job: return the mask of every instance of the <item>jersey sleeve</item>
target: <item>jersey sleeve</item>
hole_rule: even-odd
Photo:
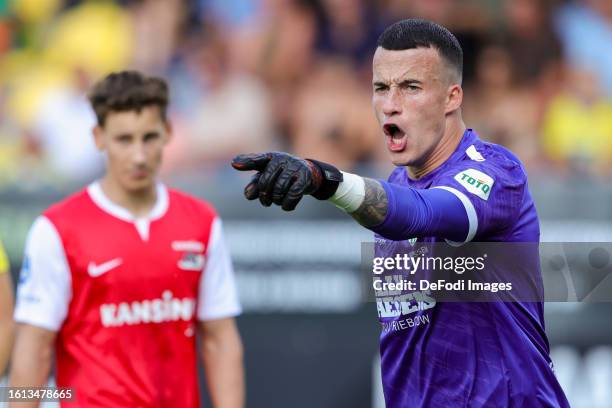
[[[217,218],[213,221],[207,254],[206,264],[200,280],[198,306],[197,315],[199,320],[212,320],[236,316],[241,313],[241,308],[238,297],[235,281],[233,268],[228,248],[223,235],[222,224],[221,219]]]
[[[439,177],[431,187],[448,191],[455,195],[462,203],[468,217],[469,227],[465,242],[502,235],[506,230],[512,226],[519,214],[524,195],[527,182],[525,173],[521,165],[512,161],[495,162],[487,160],[465,162],[454,166]]]
[[[69,304],[72,296],[70,271],[60,237],[53,224],[46,217],[42,216],[36,219],[28,235],[22,268],[19,279],[14,319],[18,322],[29,324],[53,331],[59,330],[67,314]]]
[[[0,242],[0,274],[8,272],[9,268],[9,265],[8,258],[5,251],[1,241]]]
[[[380,181],[386,193],[387,199],[387,211],[383,223],[369,228],[384,238],[392,240],[403,240],[415,237],[436,237],[453,240],[461,240],[465,238],[468,230],[469,224],[463,204],[453,193],[440,189],[417,189],[397,184]]]

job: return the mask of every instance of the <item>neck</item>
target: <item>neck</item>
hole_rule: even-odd
[[[112,178],[107,175],[101,180],[100,185],[102,190],[109,199],[116,204],[124,208],[136,218],[140,218],[149,214],[155,205],[157,198],[157,189],[155,183],[145,189],[134,191],[127,191],[116,183]]]
[[[409,166],[407,167],[410,178],[415,179],[421,178],[435,170],[449,158],[456,149],[459,144],[466,129],[466,127],[461,118],[450,121],[450,125],[447,126],[441,139],[432,152],[422,164],[417,166]]]

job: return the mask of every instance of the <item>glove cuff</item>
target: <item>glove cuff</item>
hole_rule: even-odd
[[[307,162],[313,166],[310,166],[313,171],[313,183],[314,191],[310,195],[319,200],[326,200],[332,197],[335,193],[339,185],[343,180],[343,174],[336,168],[332,165],[311,159],[306,159]]]

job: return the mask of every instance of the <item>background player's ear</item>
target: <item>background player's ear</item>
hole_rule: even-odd
[[[94,137],[94,141],[96,146],[99,151],[105,151],[104,132],[101,126],[97,125],[93,128],[92,132]]]
[[[164,123],[165,137],[165,144],[166,144],[171,141],[174,135],[173,134],[173,128],[172,123],[168,120],[167,119]]]

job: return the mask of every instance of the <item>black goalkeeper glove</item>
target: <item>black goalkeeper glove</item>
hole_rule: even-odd
[[[286,211],[294,210],[304,195],[308,194],[320,200],[327,200],[335,193],[342,178],[342,173],[334,167],[328,164],[308,159],[302,159],[283,152],[269,152],[257,154],[244,154],[236,156],[232,161],[232,166],[236,169],[242,171],[258,170],[244,190],[245,197],[249,200],[259,199],[262,205],[269,206],[273,203],[280,206]]]

